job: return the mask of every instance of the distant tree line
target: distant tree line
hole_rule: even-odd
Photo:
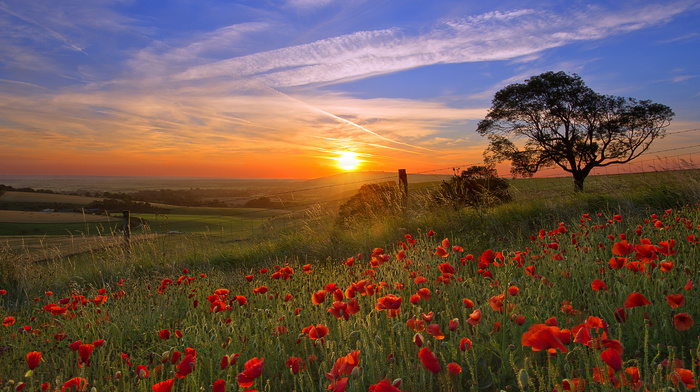
[[[170,210],[166,208],[155,206],[148,202],[129,201],[114,199],[104,199],[100,201],[94,201],[86,206],[87,211],[92,210],[106,211],[110,213],[118,213],[125,210],[129,210],[130,212],[143,213],[150,213],[157,214],[168,213]]]
[[[57,194],[57,192],[51,190],[45,189],[35,189],[28,187],[19,188],[15,188],[11,186],[0,184],[0,196],[9,191],[20,192],[44,193],[47,194]]]

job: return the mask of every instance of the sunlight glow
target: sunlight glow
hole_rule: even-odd
[[[344,170],[349,171],[356,169],[359,165],[360,162],[357,157],[357,153],[346,151],[340,153],[340,157],[336,158],[338,162],[338,167]]]

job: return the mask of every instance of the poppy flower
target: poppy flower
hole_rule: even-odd
[[[433,254],[442,257],[447,257],[449,256],[449,252],[444,248],[442,246],[438,246],[436,249],[436,252]]]
[[[634,244],[630,244],[625,240],[621,240],[623,241],[617,242],[615,243],[612,250],[613,254],[618,256],[622,256],[633,253],[635,249],[635,248]]]
[[[643,295],[637,292],[636,292],[629,294],[623,306],[627,309],[651,304]]]
[[[423,300],[430,300],[431,296],[431,293],[429,289],[427,288],[422,288],[418,290],[417,290],[416,294],[418,294],[421,298]]]
[[[148,378],[149,374],[149,372],[146,366],[144,365],[138,365],[136,369],[136,373],[139,379],[144,379]]]
[[[683,294],[671,294],[666,297],[667,302],[671,308],[677,308],[684,305],[685,303],[685,299]]]
[[[465,337],[464,337],[460,339],[459,348],[463,351],[465,351],[471,348],[472,346],[472,341],[469,339]]]
[[[508,294],[511,296],[517,296],[519,292],[519,288],[516,286],[512,286],[508,287]]]
[[[376,384],[370,385],[369,390],[371,392],[401,392],[401,390],[392,384],[392,382],[387,378],[385,378],[378,383]]]
[[[377,299],[377,303],[374,308],[379,311],[383,310],[387,310],[387,316],[391,318],[396,317],[400,313],[400,309],[402,298],[391,294],[385,296]]]
[[[448,327],[450,331],[454,331],[458,328],[459,324],[459,319],[457,318],[450,320]]]
[[[220,379],[213,383],[213,387],[212,392],[225,392],[226,388],[226,384],[224,380]]]
[[[464,298],[462,301],[465,308],[472,308],[474,305],[473,301],[467,298]]]
[[[685,286],[684,287],[685,290],[687,291],[691,289],[692,289],[693,285],[693,284],[692,280],[688,280]]]
[[[505,299],[505,295],[503,294],[499,294],[501,295],[494,296],[489,299],[489,304],[493,310],[499,312],[503,312],[503,308],[504,306],[503,302]]]
[[[320,324],[315,325],[317,326],[312,326],[310,330],[309,331],[309,337],[312,339],[319,339],[324,337],[328,335],[329,330],[327,326]]]
[[[168,329],[164,329],[160,331],[159,330],[159,335],[160,339],[166,340],[169,339],[170,335],[170,331]]]
[[[456,363],[454,362],[450,362],[447,367],[448,369],[448,373],[453,376],[455,376],[459,374],[462,370],[460,366]]]
[[[414,283],[417,285],[419,285],[428,281],[428,279],[422,276],[419,276],[414,279]]]
[[[609,260],[608,265],[609,265],[611,269],[620,269],[624,267],[627,261],[627,258],[619,257],[613,257]]]
[[[76,386],[76,390],[78,391],[82,391],[86,388],[87,384],[87,379],[86,379],[79,377],[75,377],[71,379],[70,379],[64,383],[60,392],[73,391],[73,387]],[[159,392],[161,391],[157,391],[155,392]]]
[[[183,378],[192,372],[194,368],[195,364],[195,357],[191,354],[187,354],[181,362],[177,366],[177,373],[174,375],[178,378]]]
[[[618,351],[611,348],[609,348],[601,353],[601,359],[609,366],[613,369],[617,371],[622,369],[622,360],[620,355]]]
[[[80,360],[79,365],[81,367],[83,363],[88,363],[89,358],[94,348],[94,345],[90,344],[81,344],[78,349],[79,353]]]
[[[14,317],[10,316],[8,316],[3,320],[2,325],[7,327],[13,325],[15,322],[16,321]]]
[[[673,383],[673,384],[677,386],[679,380],[683,383],[686,389],[691,389],[695,388],[694,380],[692,371],[684,368],[676,368],[673,373],[669,374],[669,378]]]
[[[423,320],[413,317],[407,321],[407,325],[408,327],[416,332],[420,332],[424,330],[425,329],[425,325]]]
[[[471,313],[467,322],[468,323],[472,325],[477,325],[481,320],[481,311],[480,309],[476,309],[475,311]]]
[[[533,351],[546,350],[550,352],[556,352],[556,349],[560,349],[562,353],[566,353],[568,350],[563,344],[559,337],[560,329],[555,326],[548,326],[544,324],[534,324],[522,335],[521,342],[521,346],[531,346]]]
[[[305,370],[306,365],[301,358],[295,357],[291,357],[285,363],[286,367],[290,368],[291,372],[295,375],[299,373],[299,371]]]
[[[42,356],[41,352],[30,352],[27,354],[27,358],[28,368],[31,370],[35,369],[39,364]]]
[[[574,378],[570,380],[565,378],[562,382],[562,388],[564,391],[575,392],[583,392],[585,384],[585,379],[575,378]]]
[[[431,324],[426,327],[426,332],[430,333],[432,336],[439,340],[441,340],[445,337],[440,328],[438,324]]]
[[[262,373],[264,362],[264,358],[259,359],[256,357],[251,359],[244,364],[245,370],[237,375],[237,382],[240,387],[250,387],[254,383],[255,379],[261,375]]]
[[[166,380],[165,380],[153,385],[152,388],[153,392],[170,392],[172,388],[173,384],[175,380],[174,378]]]
[[[456,269],[449,263],[446,262],[444,263],[439,264],[438,269],[444,274],[452,274],[456,273]]]
[[[615,311],[614,310],[614,315],[616,320],[621,323],[626,321],[627,319],[627,314],[625,309],[623,308],[617,307]]]
[[[324,290],[318,290],[312,294],[312,302],[314,305],[318,305],[324,302],[325,301],[326,291]]]
[[[603,282],[599,279],[594,279],[592,283],[591,284],[591,288],[595,291],[599,291],[603,290],[608,291],[608,287],[606,286],[604,282]]]
[[[441,367],[436,356],[428,347],[425,347],[420,350],[418,355],[424,368],[435,374],[441,372]]]
[[[692,317],[687,313],[679,313],[674,316],[673,320],[674,326],[678,331],[682,331],[689,330],[694,324]]]
[[[253,289],[253,293],[256,294],[263,294],[267,293],[268,289],[266,286],[261,286],[257,288],[255,288]]]

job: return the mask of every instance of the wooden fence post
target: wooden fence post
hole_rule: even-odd
[[[404,211],[406,211],[408,206],[408,185],[406,169],[400,169],[398,170],[399,178],[399,185],[401,189],[402,195],[402,202]]]
[[[125,247],[128,253],[131,249],[131,243],[130,216],[130,211],[128,210],[123,210],[123,226],[125,243]]]

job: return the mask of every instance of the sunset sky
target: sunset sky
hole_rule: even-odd
[[[700,111],[700,1],[579,1],[349,0],[140,0],[0,0],[0,174],[44,174],[310,178],[333,174],[352,167],[352,152],[361,161],[357,169],[420,172],[481,162],[486,140],[475,133],[476,125],[485,115],[497,89],[549,70],[576,73],[596,92],[655,101],[670,106],[676,114],[668,136],[650,149],[663,155],[700,155]]]

